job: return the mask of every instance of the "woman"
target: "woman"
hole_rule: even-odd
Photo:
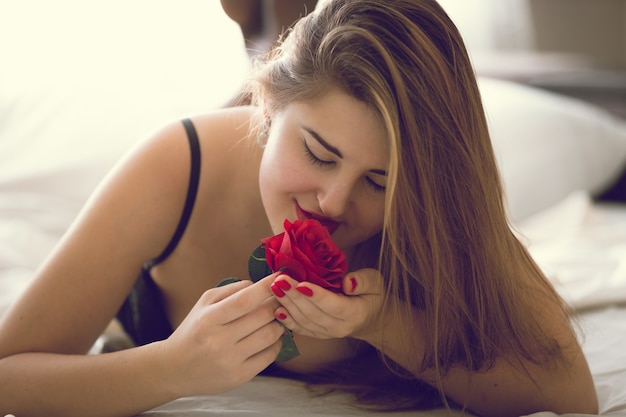
[[[259,68],[250,84],[255,106],[227,109],[167,127],[125,159],[103,183],[19,302],[13,308],[0,325],[0,412],[22,415],[131,415],[182,396],[222,392],[243,384],[271,365],[281,348],[282,323],[292,331],[301,356],[271,366],[280,372],[354,391],[362,400],[391,401],[380,388],[393,378],[406,382],[393,385],[412,407],[422,405],[424,383],[440,392],[442,403],[455,403],[484,416],[520,415],[538,411],[596,413],[597,401],[588,367],[572,330],[563,303],[511,231],[503,204],[503,195],[474,74],[459,34],[435,0],[336,0],[303,19]],[[350,266],[341,295],[277,272],[253,284],[248,280],[215,288],[225,276],[247,277],[247,258],[262,238],[282,232],[284,219],[315,218],[333,226],[333,239],[348,257]],[[140,346],[103,355],[83,355],[119,309],[119,318]],[[350,366],[366,356],[367,367]],[[380,353],[379,367],[367,356]]]

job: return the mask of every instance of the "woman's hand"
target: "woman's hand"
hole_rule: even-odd
[[[383,280],[379,272],[373,269],[362,269],[348,274],[343,278],[342,287],[345,294],[338,294],[325,289],[319,286],[306,282],[301,283],[283,274],[276,277],[271,286],[272,291],[282,306],[275,310],[275,317],[296,334],[322,339],[351,337],[368,341],[369,335],[375,334],[380,323],[378,319],[382,304],[383,294]]]
[[[167,340],[163,342],[163,364],[168,368],[166,374],[175,376],[171,382],[179,396],[206,394],[212,394],[226,391],[246,383],[274,361],[281,348],[281,339],[284,329],[275,321],[274,312],[278,305],[269,288],[277,274],[273,274],[254,284],[250,281],[242,281],[206,291],[201,297],[181,324]]]

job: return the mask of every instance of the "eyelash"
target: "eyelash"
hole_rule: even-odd
[[[319,158],[312,152],[307,143],[306,140],[303,140],[305,151],[306,156],[309,161],[315,165],[317,165],[323,167],[329,167],[335,164],[333,161],[329,161],[323,160]]]
[[[303,140],[305,150],[305,154],[308,160],[313,164],[319,166],[323,168],[329,168],[336,163],[333,161],[329,161],[323,160],[319,158],[312,152],[307,143],[306,140]],[[368,185],[374,192],[379,193],[384,193],[387,188],[376,183],[368,177],[365,177],[366,181]]]
[[[373,191],[377,193],[383,193],[386,191],[386,187],[378,184],[373,181],[368,177],[366,177],[366,180],[368,184]]]

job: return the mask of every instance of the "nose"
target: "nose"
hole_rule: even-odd
[[[328,182],[325,187],[319,190],[317,198],[320,209],[323,215],[333,218],[337,218],[344,214],[352,198],[352,185],[335,179]]]

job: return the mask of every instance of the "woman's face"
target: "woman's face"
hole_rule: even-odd
[[[302,103],[291,104],[273,117],[270,133],[261,164],[259,178],[262,199],[273,233],[282,233],[284,220],[316,218],[326,225],[340,248],[346,250],[380,232],[383,226],[386,174],[389,159],[388,140],[382,123],[377,115],[365,104],[338,90],[333,90],[316,99]]]

